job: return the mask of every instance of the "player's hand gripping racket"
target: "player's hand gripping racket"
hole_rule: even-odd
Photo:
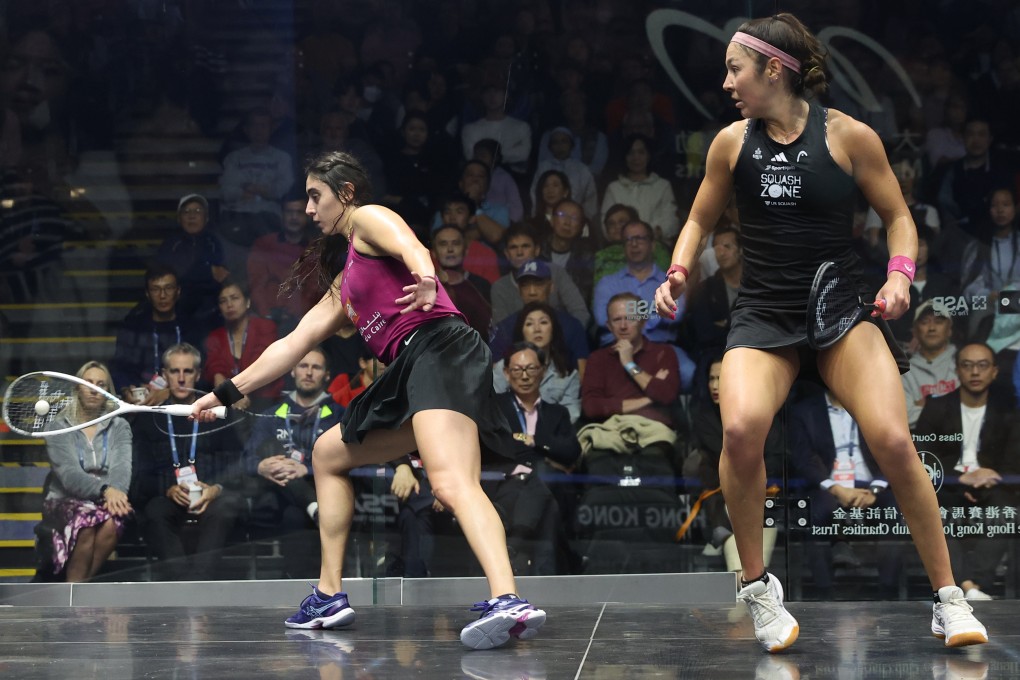
[[[57,372],[40,371],[23,375],[10,384],[5,393],[2,411],[3,418],[11,429],[19,434],[36,437],[47,437],[80,430],[125,413],[153,413],[180,416],[190,416],[192,409],[191,404],[176,404],[156,406],[135,405],[127,403],[110,393],[82,379]],[[56,429],[49,429],[57,415],[76,399],[85,407],[81,412],[95,417],[73,426]],[[221,406],[211,410],[221,419],[226,417],[226,407]]]
[[[869,304],[863,301],[858,291],[857,282],[850,277],[834,262],[826,262],[819,267],[812,285],[807,307],[807,337],[810,347],[814,349],[824,349],[836,344],[865,314],[874,312],[883,313],[886,308],[886,302],[883,298]]]

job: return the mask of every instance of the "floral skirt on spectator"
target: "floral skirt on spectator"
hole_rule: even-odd
[[[47,500],[44,504],[44,520],[52,529],[53,556],[52,557],[54,572],[59,574],[64,568],[77,542],[78,537],[82,529],[99,526],[112,518],[119,538],[122,534],[124,526],[124,519],[113,515],[104,507],[97,505],[93,502],[70,498],[56,500]]]
[[[355,397],[346,410],[343,420],[343,441],[358,444],[372,430],[397,429],[419,411],[436,409],[451,410],[468,416],[476,423],[482,449],[501,455],[510,455],[509,450],[513,443],[512,432],[496,401],[492,383],[491,352],[478,332],[459,318],[450,316],[438,319],[423,325],[412,335],[397,357],[367,389]]]

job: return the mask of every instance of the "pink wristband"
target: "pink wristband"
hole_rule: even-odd
[[[887,275],[895,271],[902,273],[913,283],[916,268],[914,262],[911,258],[904,256],[894,256],[889,261],[887,269]]]
[[[678,272],[684,275],[685,279],[689,279],[689,272],[686,267],[678,264],[672,264],[669,268],[667,272],[667,280],[673,273]]]

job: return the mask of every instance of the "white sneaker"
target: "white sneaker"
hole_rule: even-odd
[[[987,629],[973,616],[973,608],[967,601],[962,590],[955,586],[947,586],[939,589],[938,594],[940,602],[933,604],[933,613],[931,627],[932,633],[939,638],[944,638],[946,647],[956,647],[988,643]]]
[[[982,601],[993,600],[992,596],[977,588],[969,588],[965,594],[965,599],[975,601]]]
[[[738,598],[746,603],[754,622],[755,635],[764,648],[771,653],[779,652],[791,646],[796,640],[799,634],[799,623],[783,606],[783,589],[778,579],[773,574],[768,574],[768,584],[759,580],[739,590]]]

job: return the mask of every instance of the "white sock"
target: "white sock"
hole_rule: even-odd
[[[314,501],[307,506],[306,511],[310,518],[314,520],[316,513],[318,509],[318,505],[317,501]]]

